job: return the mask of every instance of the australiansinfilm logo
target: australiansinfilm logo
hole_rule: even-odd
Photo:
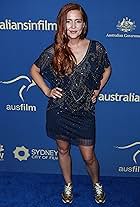
[[[116,146],[115,148],[119,150],[123,150],[125,154],[125,151],[130,151],[130,149],[134,148],[134,151],[132,152],[132,149],[131,152],[132,154],[130,154],[131,159],[132,159],[134,164],[131,166],[119,166],[117,170],[118,170],[119,173],[140,173],[140,165],[139,167],[140,159],[140,151],[139,149],[135,149],[136,148],[140,146],[140,142],[136,142],[123,146]]]
[[[136,22],[128,17],[123,17],[122,19],[118,21],[116,25],[116,29],[120,31],[121,32],[115,33],[107,33],[106,36],[108,38],[140,38],[140,34],[133,34],[133,32],[136,28]],[[131,34],[128,33],[132,32],[131,33]]]
[[[6,20],[0,21],[0,30],[22,31],[53,31],[57,30],[57,24],[54,22],[49,22],[49,21],[45,19],[41,19],[36,21],[29,20],[25,21],[17,21],[9,19],[4,19]]]
[[[6,104],[5,109],[8,111],[21,111],[36,112],[37,110],[37,106],[28,104],[29,103],[25,103],[25,97],[24,97],[29,90],[31,88],[36,85],[34,81],[29,79],[29,77],[25,75],[21,75],[19,76],[18,76],[9,80],[0,81],[0,85],[5,85],[5,87],[9,87],[9,85],[12,85],[18,83],[16,82],[20,82],[21,84],[22,85],[18,88],[17,86],[17,96],[20,98],[18,99],[22,102],[19,104]],[[21,82],[23,82],[23,80],[27,82],[26,85]]]
[[[15,158],[20,161],[25,161],[29,159],[29,158],[35,160],[58,160],[58,151],[57,151],[53,149],[28,149],[27,147],[23,146],[19,146],[15,148],[13,152]]]

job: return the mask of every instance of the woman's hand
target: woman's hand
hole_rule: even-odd
[[[50,89],[49,94],[48,92],[48,97],[51,97],[55,99],[57,98],[61,98],[62,96],[62,89],[57,87],[56,88]]]
[[[92,98],[92,103],[96,103],[98,95],[99,95],[100,90],[94,90],[92,96],[91,100]]]

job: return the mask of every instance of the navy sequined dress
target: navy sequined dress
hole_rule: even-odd
[[[94,145],[95,141],[95,105],[93,104],[91,99],[93,91],[99,87],[103,72],[105,67],[106,69],[110,64],[106,51],[104,47],[100,42],[91,40],[90,41],[86,54],[81,62],[75,66],[73,71],[70,75],[66,75],[62,77],[58,76],[54,71],[52,67],[52,59],[54,50],[52,45],[45,49],[39,57],[34,63],[40,69],[40,73],[50,84],[52,88],[57,87],[62,88],[63,92],[61,93],[63,94],[62,98],[52,99],[54,98],[49,98],[47,109],[46,118],[46,123],[47,135],[52,138],[55,139],[65,140],[72,144],[77,145],[83,145],[87,146]]]

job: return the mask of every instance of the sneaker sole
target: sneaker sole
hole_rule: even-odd
[[[104,204],[106,200],[104,200],[101,202],[100,202],[96,200],[94,201],[98,204]]]
[[[66,203],[70,203],[70,205],[73,201],[74,200],[68,201],[66,201],[62,199],[62,202],[66,204]]]
[[[72,200],[65,200],[63,196],[63,194],[61,194],[63,203],[66,203],[64,204],[69,203],[71,204],[73,201],[73,197]]]

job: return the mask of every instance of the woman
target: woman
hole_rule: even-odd
[[[56,32],[54,44],[45,49],[38,59],[34,63],[31,69],[31,75],[33,79],[40,88],[49,99],[47,110],[47,132],[48,136],[56,140],[57,146],[58,147],[59,161],[62,172],[65,182],[64,191],[62,194],[62,201],[65,203],[70,203],[73,201],[71,168],[70,145],[73,144],[78,146],[87,167],[87,169],[93,183],[93,187],[95,191],[95,201],[98,203],[105,203],[105,194],[99,179],[99,165],[94,151],[95,143],[95,114],[94,112],[96,100],[101,90],[104,86],[109,78],[111,70],[106,51],[102,44],[97,41],[89,40],[86,37],[88,24],[87,19],[87,15],[81,6],[77,4],[69,3],[62,8],[59,13],[57,19],[58,30]],[[50,83],[49,87],[44,80],[45,79]]]

